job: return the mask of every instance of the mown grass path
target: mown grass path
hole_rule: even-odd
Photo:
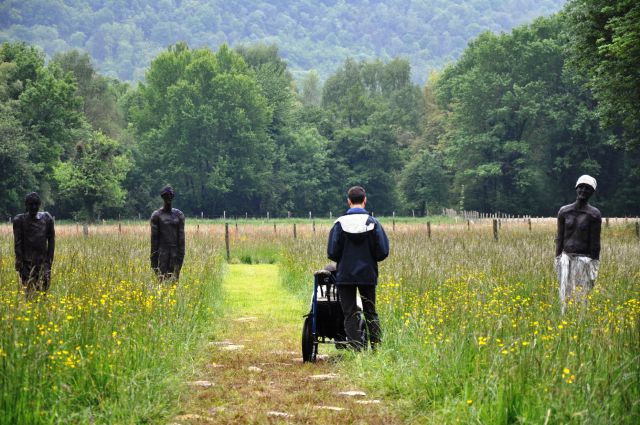
[[[356,383],[350,383],[339,371],[339,352],[327,346],[321,346],[319,354],[330,353],[314,364],[302,364],[300,342],[303,315],[309,307],[281,288],[277,265],[229,265],[223,285],[225,296],[225,313],[219,339],[211,342],[209,361],[204,371],[193,379],[190,395],[181,412],[173,421],[178,424],[244,424],[281,423],[304,424],[391,424],[399,422],[388,414],[385,401],[373,400],[367,395],[354,397],[340,394],[340,392],[359,390]]]

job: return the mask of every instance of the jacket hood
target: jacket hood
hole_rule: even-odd
[[[334,223],[340,223],[342,229],[345,233],[352,234],[362,234],[370,231],[374,229],[375,225],[374,220],[369,221],[370,216],[364,212],[360,214],[352,214],[344,215],[338,218]]]

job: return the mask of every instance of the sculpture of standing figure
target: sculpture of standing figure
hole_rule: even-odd
[[[156,272],[161,281],[169,280],[174,281],[178,281],[185,254],[185,235],[184,231],[185,217],[181,211],[172,207],[172,201],[175,196],[174,189],[170,186],[166,186],[162,189],[160,194],[164,202],[164,206],[152,213],[150,221],[151,227],[151,266]]]
[[[26,195],[25,202],[26,213],[18,214],[13,220],[14,245],[15,249],[15,268],[20,275],[21,282],[24,288],[26,298],[31,299],[36,292],[46,292],[50,286],[50,275],[54,257],[55,245],[55,233],[53,217],[47,212],[38,212],[42,201],[37,193],[33,192]]]
[[[559,211],[557,219],[556,253],[556,271],[559,282],[559,291],[563,314],[566,310],[566,307],[570,300],[585,302],[588,292],[593,288],[599,270],[601,224],[602,220],[600,211],[588,203],[589,199],[595,191],[597,184],[595,178],[583,174],[576,183],[577,202],[562,207]]]

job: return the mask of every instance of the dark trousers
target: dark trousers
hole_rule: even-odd
[[[340,302],[345,319],[344,324],[347,338],[351,345],[357,349],[362,348],[362,338],[359,328],[359,315],[360,311],[356,301],[356,288],[360,294],[363,310],[365,317],[365,322],[369,335],[369,339],[373,347],[381,341],[381,330],[378,316],[375,308],[376,290],[376,285],[350,285],[345,284],[337,286]]]

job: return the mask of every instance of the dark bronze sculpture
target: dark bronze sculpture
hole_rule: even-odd
[[[169,280],[174,281],[178,281],[185,254],[185,235],[184,231],[185,217],[181,211],[172,207],[172,201],[175,196],[175,192],[171,186],[166,186],[162,189],[160,194],[164,202],[164,206],[152,213],[150,222],[151,226],[151,266],[156,272],[161,281]]]
[[[32,192],[26,196],[25,201],[26,213],[17,215],[13,220],[14,245],[15,249],[15,268],[20,275],[21,282],[24,288],[26,298],[30,299],[38,292],[46,292],[50,286],[50,275],[54,257],[55,245],[55,233],[53,217],[47,212],[39,212],[41,201],[38,193]]]
[[[601,215],[600,211],[587,202],[594,193],[597,185],[595,178],[583,174],[576,183],[577,200],[573,203],[562,207],[559,211],[557,219],[556,252],[556,270],[559,282],[559,290],[563,314],[567,305],[573,298],[577,301],[586,302],[586,296],[593,287],[598,273],[600,253]]]

